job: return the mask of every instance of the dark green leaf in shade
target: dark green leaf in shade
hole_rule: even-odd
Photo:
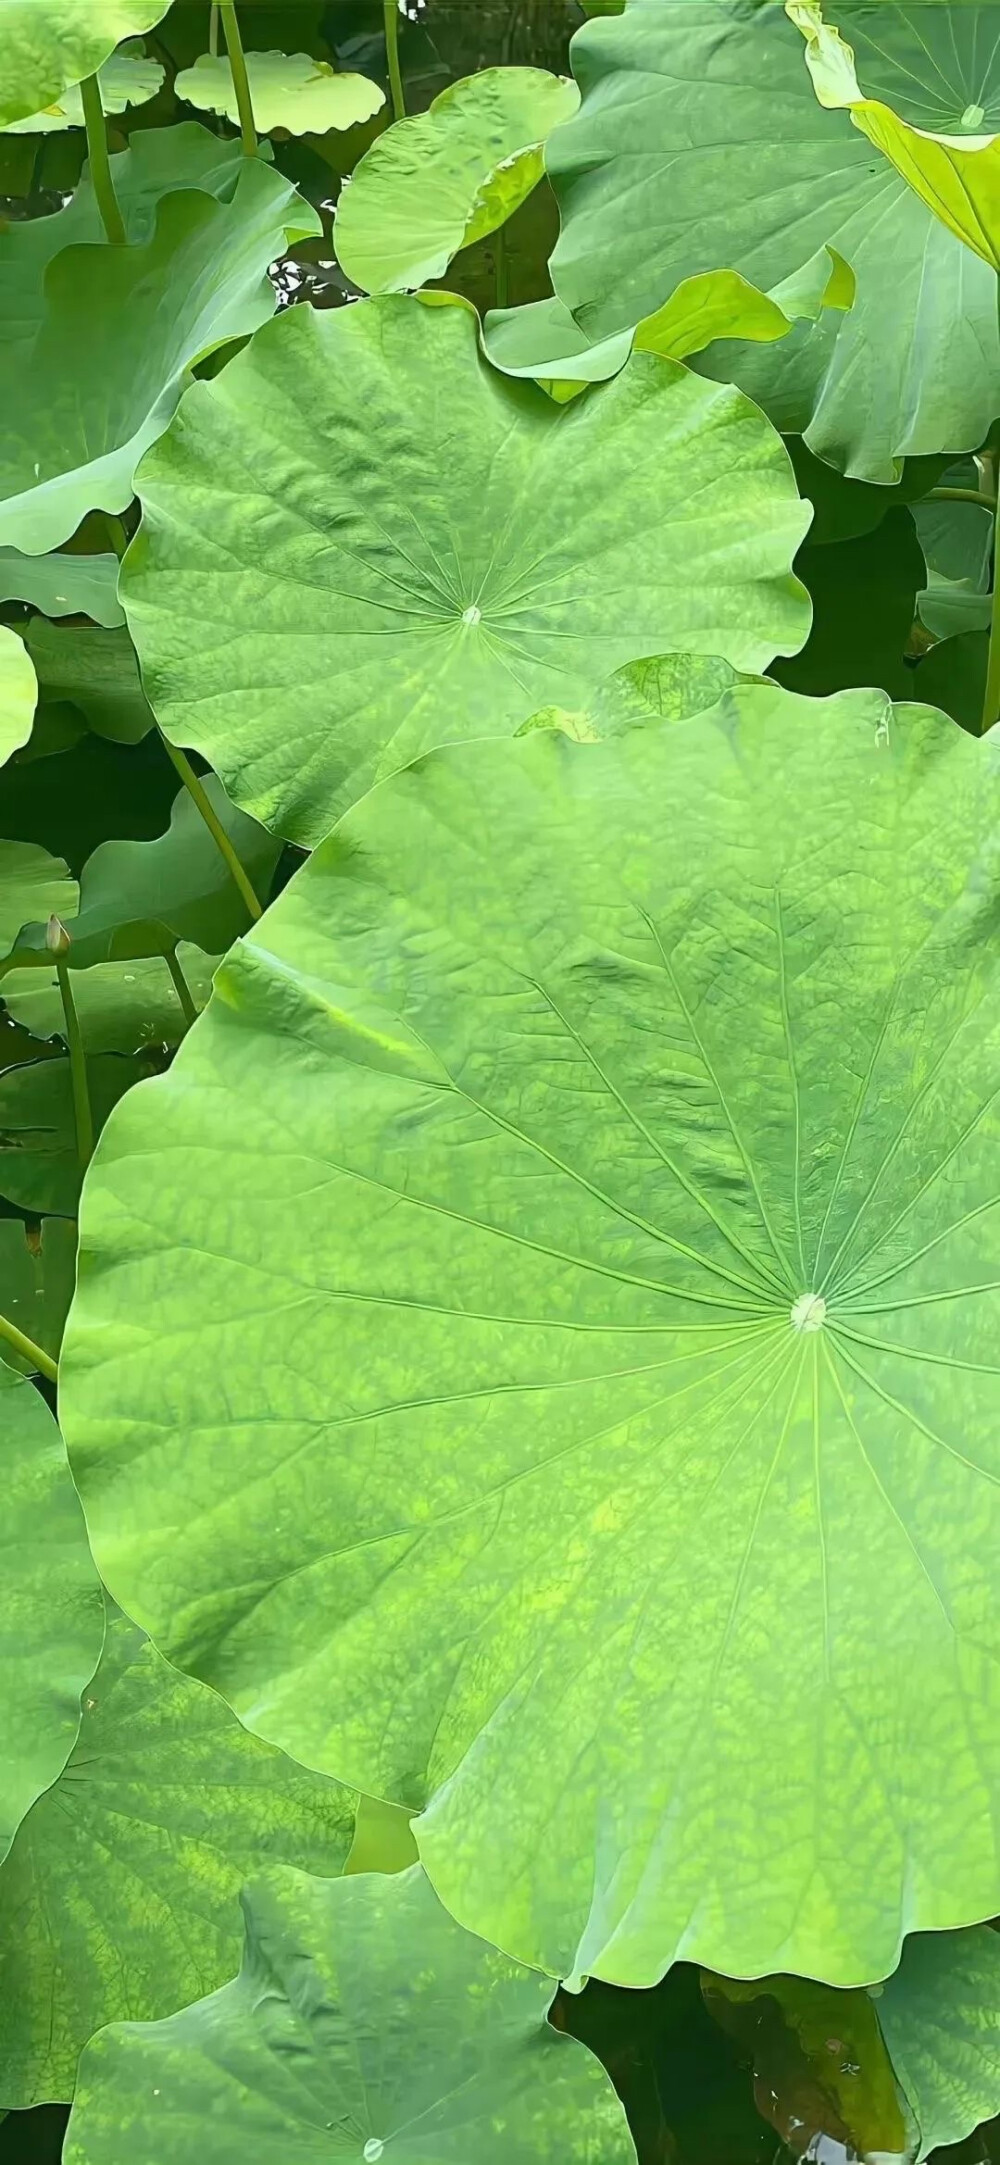
[[[790,690],[820,697],[851,686],[875,686],[897,700],[913,696],[913,677],[903,658],[915,617],[917,595],[924,582],[925,568],[910,509],[901,506],[888,512],[874,532],[845,541],[812,547],[807,539],[796,560],[796,572],[813,599],[813,623],[809,639],[799,656],[776,661],[770,673]],[[917,694],[935,703],[927,692]]]
[[[985,696],[989,640],[987,632],[964,632],[943,640],[932,648],[917,664],[912,679],[914,696],[940,708],[971,733],[978,734],[981,727]]]
[[[920,2129],[920,2160],[940,2147],[957,2143],[979,2124],[1000,2112],[1000,1938],[995,1930],[983,1925],[949,1933],[915,1934],[907,1938],[898,1970],[874,1991],[874,2003],[892,2060]]]
[[[772,1976],[745,1982],[704,1974],[703,1985],[707,2005],[720,2025],[731,2034],[753,2069],[755,2102],[764,2120],[769,2120],[792,2156],[811,2158],[825,2155],[903,2160],[912,2153],[905,2111],[871,1998],[865,1990],[843,1991],[800,1977]]]
[[[927,566],[927,585],[918,602],[921,621],[937,640],[947,639],[961,633],[988,631],[991,617],[991,584],[994,520],[988,509],[967,502],[944,500],[919,504],[914,515]],[[975,484],[974,468],[969,479]]]
[[[30,1811],[0,1872],[0,2099],[8,2108],[72,2097],[78,2054],[94,2032],[110,2021],[156,2019],[226,1982],[238,1968],[241,1939],[238,1893],[245,1880],[270,1864],[288,1863],[324,1876],[341,1872],[352,1838],[355,1797],[334,1783],[302,1769],[243,1730],[217,1696],[170,1667],[127,1619],[112,1616],[99,1669],[85,1692],[80,1737],[60,1778]]]
[[[44,557],[27,556],[14,549],[0,547],[0,601],[18,600],[30,604],[50,618],[79,614],[90,617],[95,623],[108,627],[124,624],[124,614],[117,599],[118,559],[112,553],[94,556],[59,553]]]
[[[0,1074],[0,1194],[23,1210],[34,1213],[76,1217],[82,1176],[80,1165],[69,1058],[60,1057],[16,1064]],[[114,1103],[150,1070],[132,1060],[109,1054],[87,1060],[87,1078],[95,1132],[99,1132]]]
[[[0,1218],[0,1312],[52,1358],[57,1359],[74,1285],[76,1253],[76,1227],[65,1218],[45,1218],[36,1232],[19,1217]],[[37,1373],[37,1365],[4,1342],[1,1357],[18,1372],[29,1375]]]
[[[136,656],[124,624],[114,629],[62,627],[39,615],[26,626],[25,641],[38,677],[40,695],[52,701],[67,701],[78,709],[94,731],[120,743],[137,743],[154,724],[154,718],[143,693]]]
[[[160,1045],[176,1046],[189,1024],[164,955],[97,964],[76,973],[72,990],[87,1053],[130,1053]],[[65,1036],[65,1017],[56,974],[32,968],[9,973],[0,983],[0,994],[12,1018],[40,1040]],[[195,1007],[200,1010],[207,1001],[218,958],[193,945],[179,942],[175,955]]]
[[[813,520],[806,540],[810,546],[849,540],[875,530],[891,510],[924,497],[947,470],[947,455],[906,459],[900,480],[893,485],[875,484],[849,479],[813,454],[800,436],[790,435],[786,442],[800,492],[813,505]],[[917,516],[918,526],[923,515],[923,506]]]
[[[520,1968],[495,1949],[461,1931],[439,1904],[419,1865],[400,1875],[367,1874],[323,1882],[290,1870],[268,1873],[244,1895],[247,1941],[240,1977],[215,1995],[157,2025],[115,2025],[94,2039],[83,2056],[64,2165],[169,2165],[196,2155],[207,2165],[311,2165],[325,2156],[372,2165],[383,2157],[410,2165],[634,2165],[623,2112],[599,2062],[577,2041],[557,2033],[544,2019],[553,1981]]]

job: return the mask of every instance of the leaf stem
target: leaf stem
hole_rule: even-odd
[[[0,1337],[24,1358],[28,1360],[49,1382],[54,1383],[58,1380],[58,1365],[46,1352],[4,1315],[0,1314]]]
[[[198,1011],[177,955],[176,949],[172,949],[164,957],[186,1020],[189,1026],[198,1019]]]
[[[210,8],[208,50],[213,59],[218,53],[219,19],[219,9],[218,0],[213,0]]]
[[[966,502],[980,506],[993,514],[996,510],[996,500],[984,491],[969,487],[955,486],[942,486],[931,489],[924,500],[929,501],[955,501]]]
[[[125,244],[127,236],[111,173],[106,126],[98,79],[96,73],[84,79],[80,85],[92,184],[108,242],[115,244]]]
[[[160,733],[166,751],[217,845],[252,919],[259,920],[263,914],[262,907],[247,873],[199,778],[184,753]]]
[[[399,15],[398,0],[384,0],[384,22],[388,72],[394,119],[399,120],[406,116],[406,107],[399,55]]]
[[[506,309],[508,305],[509,291],[508,265],[505,230],[502,224],[496,231],[494,249],[495,285],[495,304],[498,309]]]
[[[62,1002],[69,1059],[78,1157],[81,1166],[85,1171],[93,1154],[94,1134],[84,1046],[66,958],[62,955],[56,957],[56,969]]]
[[[243,153],[249,156],[257,156],[258,142],[246,63],[236,15],[235,0],[219,0],[219,7],[232,74],[240,123]]]

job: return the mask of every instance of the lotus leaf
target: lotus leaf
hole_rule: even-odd
[[[411,1814],[402,1808],[372,1797],[360,1796],[358,1800],[353,1840],[345,1868],[346,1874],[377,1871],[391,1873],[404,1870],[420,1860],[411,1828]]]
[[[87,1053],[131,1052],[158,1045],[176,1045],[189,1025],[164,955],[98,964],[74,974],[73,996]],[[56,974],[32,969],[8,974],[0,987],[5,1005],[16,1022],[42,1040],[64,1035],[66,1023]],[[205,953],[197,946],[180,942],[175,955],[192,1002],[199,1010],[206,1004],[218,958]]]
[[[35,114],[58,99],[65,88],[98,71],[122,40],[152,28],[167,11],[168,0],[0,0],[0,128]]]
[[[137,743],[155,723],[142,689],[137,660],[126,630],[121,626],[112,629],[59,627],[40,615],[26,629],[25,640],[37,677],[41,697],[74,705],[96,732],[120,743]]]
[[[900,1966],[876,1995],[878,2017],[898,2075],[920,2126],[920,2161],[938,2147],[959,2142],[980,2123],[1000,2111],[1000,1940],[995,1930],[983,1926],[942,1934],[915,1934],[906,1941]]]
[[[404,292],[443,276],[456,253],[500,227],[537,184],[543,173],[543,145],[552,128],[575,112],[579,99],[575,83],[534,68],[491,68],[450,85],[432,103],[428,111],[397,122],[379,137],[358,163],[336,206],[335,245],[340,265],[357,286],[370,293]]]
[[[370,2165],[384,2154],[407,2165],[632,2165],[634,2154],[621,2107],[602,2068],[585,2047],[545,2024],[552,1984],[460,1930],[440,1906],[418,1865],[395,1877],[371,1874],[323,1882],[289,1870],[267,1874],[245,1894],[246,1950],[239,1978],[211,1997],[159,2024],[113,2026],[91,2042],[84,2055],[64,2157],[67,2165],[123,2165],[138,2154],[150,2165],[197,2156],[209,2165],[280,2156],[284,2165],[308,2165],[325,2154]]]
[[[580,746],[546,730],[512,744],[451,746],[393,777],[354,808],[220,969],[210,1005],[169,1072],[118,1105],[86,1185],[80,1282],[63,1354],[62,1416],[102,1575],[172,1659],[213,1684],[257,1732],[368,1793],[424,1809],[414,1833],[436,1888],[460,1922],[556,1973],[647,1986],[681,1955],[732,1976],[789,1970],[850,1986],[890,1972],[905,1929],[941,1929],[1000,1908],[991,1803],[1000,1774],[995,1557],[1000,1525],[996,1269],[1000,988],[994,938],[1000,744],[970,739],[939,714],[852,690],[823,703],[750,684],[691,721]]]
[[[203,188],[171,188],[156,202],[152,235],[127,247],[109,247],[102,239],[60,246],[56,230],[27,240],[0,234],[0,278],[15,296],[0,347],[0,404],[15,419],[0,452],[0,539],[30,554],[40,554],[68,538],[91,507],[120,513],[131,500],[134,468],[143,451],[168,423],[192,363],[227,340],[247,334],[272,313],[276,299],[266,268],[291,238],[316,229],[319,221],[284,179],[261,160],[243,159],[228,202]],[[67,219],[66,241],[93,218],[89,194],[81,206],[37,223],[51,229]],[[136,224],[148,226],[149,198],[144,189],[136,206]],[[22,290],[29,264],[41,282]]]
[[[856,273],[856,302],[847,314],[824,314],[772,347],[728,347],[720,365],[785,428],[805,433],[812,450],[849,472],[877,482],[892,481],[901,456],[980,445],[993,418],[1000,365],[994,276],[944,228],[843,113],[819,106],[806,68],[801,37],[777,0],[632,0],[624,16],[588,23],[574,40],[573,61],[584,97],[580,112],[548,142],[546,163],[561,206],[562,233],[551,264],[554,288],[591,340],[609,337],[659,308],[683,279],[724,264],[767,291],[825,245],[835,248]]]
[[[360,74],[335,72],[328,64],[301,53],[251,51],[245,58],[256,126],[264,134],[280,129],[297,135],[348,129],[373,117],[386,102],[380,86]],[[175,78],[175,93],[187,103],[238,122],[238,107],[230,63],[227,56],[204,54]]]
[[[795,493],[785,452],[768,425],[737,391],[707,386],[676,364],[638,354],[601,393],[558,410],[535,386],[510,382],[482,362],[472,312],[388,296],[329,314],[294,308],[268,327],[214,381],[194,385],[169,436],[145,459],[138,481],[144,521],[122,564],[120,590],[150,700],[166,736],[202,752],[237,802],[290,839],[311,845],[372,782],[448,736],[507,735],[544,704],[571,707],[627,661],[676,649],[721,656],[750,673],[804,643],[809,608],[789,567],[810,515]]]
[[[909,126],[938,135],[975,138],[1000,133],[1000,61],[994,0],[876,0],[829,0],[825,8],[816,0],[792,0],[787,12],[810,39],[808,61],[820,102],[839,99],[841,83],[856,70],[857,96],[887,103]]]
[[[62,1218],[46,1218],[35,1234],[18,1218],[0,1218],[0,1312],[53,1359],[57,1357],[74,1285],[76,1252],[76,1228]],[[36,1361],[18,1354],[11,1345],[3,1344],[2,1358],[9,1366],[28,1376],[38,1372]]]
[[[92,2034],[110,2020],[154,2020],[225,1982],[238,1967],[241,1938],[238,1893],[247,1876],[276,1863],[290,1863],[325,1876],[340,1872],[348,1855],[354,1819],[354,1797],[247,1735],[215,1695],[168,1667],[134,1626],[121,1616],[109,1619],[102,1661],[84,1696],[80,1736],[61,1778],[24,1819],[0,1877],[0,2098],[17,2107],[71,2096],[79,2052]]]
[[[0,1427],[4,1472],[4,1583],[0,1630],[0,1690],[4,1743],[0,1767],[0,1856],[6,1855],[24,1813],[63,1770],[80,1726],[80,1696],[99,1657],[104,1627],[103,1601],[90,1556],[82,1514],[57,1426],[36,1387],[0,1360]]]
[[[26,1212],[72,1217],[76,1216],[82,1179],[69,1059],[64,1056],[20,1063],[0,1072],[0,1195]],[[111,1054],[87,1059],[87,1080],[94,1130],[98,1134],[113,1105],[145,1072],[137,1062]]]
[[[97,555],[55,554],[44,557],[25,556],[16,550],[0,548],[0,601],[18,600],[28,603],[48,616],[85,615],[101,626],[113,627],[124,623],[124,614],[117,599],[118,559],[112,554]]]
[[[0,839],[0,962],[15,947],[20,929],[27,918],[46,920],[52,913],[65,918],[75,915],[79,891],[75,880],[70,879],[65,862],[32,843]]]
[[[556,727],[579,742],[595,742],[635,726],[646,726],[653,720],[681,721],[713,705],[737,679],[737,673],[721,659],[681,655],[660,657],[626,666],[593,692],[583,708],[571,712],[557,708],[542,709],[518,729],[519,738],[540,728]]]
[[[23,642],[15,632],[0,625],[0,766],[19,748],[27,742],[31,734],[38,691],[35,669]]]
[[[164,68],[158,63],[138,55],[115,53],[99,71],[98,78],[102,105],[106,113],[116,114],[154,98],[164,79]],[[35,134],[57,132],[86,126],[79,86],[72,86],[50,105],[37,112],[9,125],[7,131],[12,134]]]
[[[919,597],[919,618],[938,640],[961,632],[989,630],[991,610],[990,594],[994,522],[988,510],[976,504],[952,501],[934,501],[916,506],[914,516],[927,570],[927,586]]]

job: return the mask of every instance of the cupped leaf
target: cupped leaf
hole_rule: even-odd
[[[543,145],[552,128],[574,112],[579,101],[575,83],[537,68],[495,67],[449,85],[424,113],[400,120],[383,133],[359,161],[337,204],[334,244],[341,267],[355,284],[368,293],[405,292],[443,276],[456,253],[500,227],[543,177]]]
[[[1000,1624],[993,1595],[1000,1500],[995,1244],[1000,1183],[1000,978],[993,935],[1000,799],[996,749],[931,712],[858,691],[815,703],[766,685],[735,687],[708,715],[583,746],[542,730],[516,744],[450,746],[392,778],[355,807],[221,968],[210,1005],[169,1072],[118,1107],[86,1185],[80,1284],[64,1349],[63,1419],[102,1574],[172,1658],[216,1686],[255,1730],[364,1791],[424,1809],[414,1831],[433,1882],[459,1921],[557,1973],[648,1985],[682,1954],[731,1976],[788,1970],[853,1985],[891,1970],[903,1930],[944,1927],[1000,1907],[991,1803],[1000,1774]]]
[[[37,113],[57,100],[66,88],[99,70],[122,40],[149,30],[167,13],[168,0],[0,0],[0,128]]]
[[[750,392],[782,428],[805,434],[813,451],[869,481],[892,481],[901,456],[975,447],[983,441],[994,415],[1000,363],[994,275],[959,244],[842,113],[819,106],[806,68],[801,37],[777,0],[632,0],[624,16],[587,24],[573,41],[573,64],[584,95],[580,113],[549,140],[546,163],[560,202],[563,230],[551,264],[555,290],[592,340],[613,335],[658,309],[683,279],[725,264],[767,292],[825,245],[835,248],[856,273],[855,305],[843,315],[829,312],[772,346],[724,346],[717,371]]]
[[[80,1696],[99,1657],[104,1628],[103,1600],[88,1546],[83,1517],[57,1426],[35,1386],[12,1370],[0,1356],[0,1425],[4,1478],[4,1567],[0,1622],[0,1707],[5,1745],[0,1760],[0,1857],[7,1852],[23,1816],[63,1769],[80,1727]]]
[[[40,1215],[76,1216],[82,1177],[69,1057],[58,1057],[17,1064],[0,1073],[0,1194],[20,1209]],[[87,1083],[94,1130],[98,1134],[115,1102],[147,1072],[138,1062],[113,1055],[101,1055],[87,1060]]]
[[[920,2160],[939,2147],[958,2143],[978,2125],[1000,2112],[1000,1938],[995,1930],[982,1926],[956,1932],[913,1935],[906,1940],[900,1966],[878,1992],[875,2003],[884,2038],[920,2129]]]
[[[65,918],[72,917],[77,909],[79,893],[77,882],[70,878],[65,862],[33,843],[0,839],[0,963],[15,949],[21,926],[30,918],[45,920],[52,914]]]
[[[30,1811],[0,1872],[0,2096],[9,2109],[72,2096],[79,2051],[107,2021],[150,2021],[225,1983],[238,1967],[241,1939],[238,1894],[247,1877],[280,1862],[328,1876],[342,1870],[351,1844],[355,1801],[351,1792],[301,1768],[245,1732],[219,1698],[169,1666],[126,1618],[112,1617],[99,1667],[84,1695],[80,1736],[61,1777]]]
[[[25,629],[26,648],[37,673],[40,696],[55,702],[67,701],[77,708],[94,731],[118,743],[137,743],[154,724],[154,717],[143,692],[136,656],[126,630],[121,625],[113,629],[61,627],[39,615]]]
[[[0,625],[0,767],[18,749],[27,742],[31,734],[38,693],[37,679],[31,658],[22,640],[15,632]]]
[[[46,1218],[35,1232],[19,1218],[0,1218],[0,1312],[53,1359],[57,1359],[74,1286],[76,1251],[76,1228],[67,1219]],[[25,1376],[39,1373],[36,1361],[4,1342],[0,1358]]]
[[[154,98],[163,82],[165,72],[162,65],[141,55],[116,53],[97,71],[102,104],[105,113],[116,114]],[[18,121],[7,124],[6,132],[13,134],[43,134],[85,127],[81,91],[73,85],[45,108]],[[0,12],[0,32],[4,19]]]
[[[361,74],[336,72],[329,64],[302,53],[248,51],[245,58],[256,126],[264,135],[278,129],[298,135],[348,129],[373,117],[386,102],[381,87]],[[238,124],[239,110],[228,56],[202,54],[192,66],[178,73],[174,87],[178,97],[201,110],[219,114]]]
[[[319,222],[289,184],[261,160],[243,159],[228,201],[203,188],[171,188],[157,201],[151,237],[120,248],[89,240],[59,247],[56,232],[44,234],[33,247],[0,235],[0,281],[12,286],[30,263],[44,283],[16,295],[13,319],[0,349],[0,402],[13,419],[0,451],[0,540],[32,555],[64,542],[92,507],[120,513],[132,499],[134,467],[145,449],[168,424],[192,363],[230,339],[248,334],[274,311],[275,293],[265,271],[291,235],[315,230]],[[88,202],[38,224],[56,228],[61,217],[68,221],[67,241],[91,216]],[[137,223],[148,227],[149,201],[143,198]]]
[[[87,2046],[64,2155],[67,2165],[121,2165],[139,2149],[147,2165],[163,2165],[196,2153],[210,2165],[280,2156],[286,2165],[307,2165],[325,2153],[371,2165],[385,2155],[412,2165],[632,2165],[634,2154],[621,2107],[601,2066],[582,2045],[545,2024],[553,1984],[461,1931],[441,1907],[418,1865],[398,1876],[371,1874],[323,1882],[293,1871],[271,1872],[245,1894],[246,1950],[239,1978],[211,1997],[160,2024],[113,2026]]]
[[[292,840],[312,845],[372,782],[443,739],[508,734],[544,704],[570,707],[627,661],[672,650],[720,655],[749,672],[803,644],[809,609],[789,567],[810,515],[796,495],[784,447],[740,393],[712,388],[674,364],[637,355],[599,395],[559,410],[535,388],[499,377],[479,356],[476,319],[467,308],[385,297],[340,312],[287,311],[214,380],[193,387],[169,436],[145,461],[139,479],[144,521],[122,565],[121,592],[151,704],[167,737],[201,751],[239,804]]]
[[[153,1046],[178,1044],[190,1022],[163,953],[151,956],[97,964],[76,973],[72,992],[87,1053],[116,1052],[129,1053]],[[30,968],[6,975],[0,987],[4,1003],[14,1020],[40,1040],[65,1036],[65,1020],[61,994],[55,973]],[[199,946],[179,943],[175,958],[193,1005],[200,1011],[207,1002],[218,957],[204,953]]]
[[[109,628],[124,624],[124,614],[117,599],[118,558],[111,553],[93,556],[59,553],[43,557],[26,556],[14,549],[0,548],[0,601],[16,600],[28,603],[50,618],[79,614],[91,618],[96,624]]]

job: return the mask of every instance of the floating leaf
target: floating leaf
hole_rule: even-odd
[[[79,891],[75,880],[70,879],[65,862],[32,843],[0,839],[0,962],[14,948],[22,925],[27,919],[36,917],[45,922],[52,913],[64,919],[75,916]]]
[[[13,420],[0,453],[0,540],[35,555],[64,542],[92,507],[120,513],[131,501],[134,469],[143,451],[168,424],[191,365],[223,342],[249,333],[273,312],[275,296],[266,268],[290,238],[318,229],[318,220],[290,185],[261,160],[242,159],[228,201],[203,188],[170,187],[156,204],[151,236],[126,247],[110,247],[102,239],[62,246],[55,230],[22,244],[16,226],[0,236],[0,282],[17,291],[14,321],[0,351],[0,403]],[[89,198],[38,225],[55,228],[66,219],[68,243],[90,217]],[[150,203],[143,180],[154,167],[136,165],[136,223],[148,230]],[[37,289],[16,286],[30,268],[40,281]]]
[[[245,58],[255,122],[260,133],[268,134],[278,129],[298,135],[348,129],[373,117],[386,103],[381,87],[360,74],[336,72],[329,64],[301,53],[247,51]],[[174,85],[177,96],[201,110],[225,116],[235,124],[240,120],[229,56],[201,54],[192,66],[178,73]]]
[[[50,618],[79,614],[87,616],[101,626],[112,627],[124,624],[124,614],[117,599],[118,559],[112,554],[91,556],[71,554],[54,554],[42,557],[27,556],[14,549],[0,548],[0,601],[18,600],[30,604]]]
[[[130,107],[144,103],[154,97],[163,83],[165,71],[159,63],[139,55],[114,53],[98,72],[102,107],[107,114],[118,114]],[[82,97],[78,87],[72,86],[50,105],[23,119],[6,125],[9,134],[43,134],[85,127]],[[0,29],[3,23],[2,4],[0,0]]]
[[[38,677],[40,695],[54,701],[68,701],[78,709],[92,729],[118,743],[137,743],[154,724],[154,717],[143,692],[136,655],[124,626],[113,629],[59,627],[40,615],[25,630],[26,645]]]
[[[285,2165],[303,2165],[325,2153],[367,2163],[387,2154],[401,2165],[443,2165],[471,2158],[495,2165],[630,2165],[634,2156],[621,2107],[599,2062],[581,2045],[545,2024],[552,1981],[524,1970],[457,1927],[441,1908],[418,1865],[400,1876],[365,1875],[323,1882],[292,1871],[270,1873],[244,1895],[247,1940],[241,1975],[219,1993],[162,2023],[111,2027],[90,2043],[84,2055],[64,2157],[67,2165],[122,2165],[138,2153],[148,2165],[166,2165],[196,2150],[207,2165],[281,2157]]]
[[[994,1929],[979,1926],[955,1932],[911,1935],[906,1940],[898,1970],[878,1989],[874,2004],[894,2065],[921,2130],[920,2160],[941,2146],[957,2143],[1000,2110],[1000,1939]]]
[[[660,307],[684,278],[725,264],[767,292],[822,246],[831,246],[852,266],[857,282],[853,308],[796,326],[789,338],[769,346],[730,345],[698,365],[746,389],[783,429],[803,433],[817,454],[871,481],[892,481],[902,455],[979,446],[994,417],[1000,364],[994,276],[970,256],[851,124],[849,114],[820,108],[804,63],[802,40],[778,0],[632,0],[623,18],[588,23],[573,40],[573,63],[584,96],[580,113],[555,135],[546,150],[549,173],[561,203],[562,233],[551,264],[555,290],[592,340],[613,335]],[[887,45],[900,9],[869,9],[884,20]]]
[[[849,1986],[892,1970],[903,1930],[944,1928],[1000,1907],[992,1805],[1000,1775],[995,1561],[1000,1530],[996,1253],[1000,1152],[1000,990],[994,949],[1000,744],[973,740],[940,715],[856,690],[816,703],[767,685],[734,687],[707,715],[578,747],[555,732],[443,750],[388,780],[353,809],[219,970],[212,1002],[166,1074],[116,1109],[83,1197],[81,1277],[63,1356],[62,1415],[102,1574],[173,1659],[214,1685],[259,1733],[366,1792],[424,1809],[414,1833],[441,1898],[466,1926],[558,1973],[648,1985],[681,1954],[732,1976],[787,1969]]]
[[[576,110],[580,97],[573,82],[535,68],[494,67],[449,85],[424,113],[406,118],[387,129],[360,159],[337,204],[334,239],[338,260],[350,279],[369,294],[410,291],[444,275],[455,254],[500,227],[537,184],[543,173],[543,145],[552,128]]]
[[[74,1285],[76,1252],[76,1228],[65,1219],[46,1218],[36,1234],[19,1218],[0,1218],[0,1312],[52,1358],[57,1358]],[[37,1374],[37,1364],[4,1342],[1,1358],[23,1375]]]
[[[59,1057],[18,1064],[0,1073],[0,1195],[22,1210],[42,1215],[76,1216],[82,1179],[69,1058]],[[95,1133],[99,1133],[114,1103],[147,1072],[136,1062],[109,1054],[87,1060],[88,1089]]]
[[[163,954],[101,964],[74,973],[73,995],[87,1053],[114,1052],[129,1053],[153,1046],[178,1044],[189,1024]],[[40,1040],[64,1035],[65,1025],[61,993],[54,973],[30,968],[9,974],[0,983],[3,1000],[14,1020]],[[177,949],[177,961],[194,1004],[200,1010],[207,1002],[218,957],[205,954],[198,946],[181,943]]]
[[[80,1736],[62,1776],[30,1811],[0,1872],[0,2096],[14,2108],[72,2096],[78,2056],[89,2038],[108,2021],[156,2019],[225,1982],[238,1966],[241,1940],[238,1895],[245,1878],[274,1863],[291,1863],[325,1876],[340,1872],[348,1854],[354,1818],[354,1796],[248,1735],[214,1694],[169,1667],[132,1624],[111,1617],[101,1663],[84,1696]]]
[[[15,632],[0,625],[0,767],[12,753],[27,742],[31,734],[38,690],[34,666],[22,640]]]
[[[4,1473],[4,1575],[0,1630],[0,1705],[5,1743],[0,1763],[0,1857],[5,1854],[26,1811],[62,1771],[80,1728],[80,1696],[99,1656],[104,1626],[103,1600],[88,1548],[84,1521],[57,1426],[36,1387],[0,1360],[0,1434]]]
[[[0,0],[0,127],[7,128],[24,117],[34,115],[57,100],[65,88],[98,71],[121,41],[151,29],[167,11],[168,0]]]
[[[617,668],[638,657],[679,649],[722,656],[749,672],[803,644],[809,614],[789,566],[807,521],[780,442],[747,401],[651,356],[635,356],[601,395],[559,410],[533,386],[511,383],[483,363],[470,310],[390,297],[331,313],[289,309],[212,382],[194,385],[168,438],[145,461],[138,481],[145,517],[122,566],[121,591],[149,699],[167,736],[202,753],[245,809],[293,840],[312,845],[372,782],[448,736],[508,735],[543,704],[572,707]]]

